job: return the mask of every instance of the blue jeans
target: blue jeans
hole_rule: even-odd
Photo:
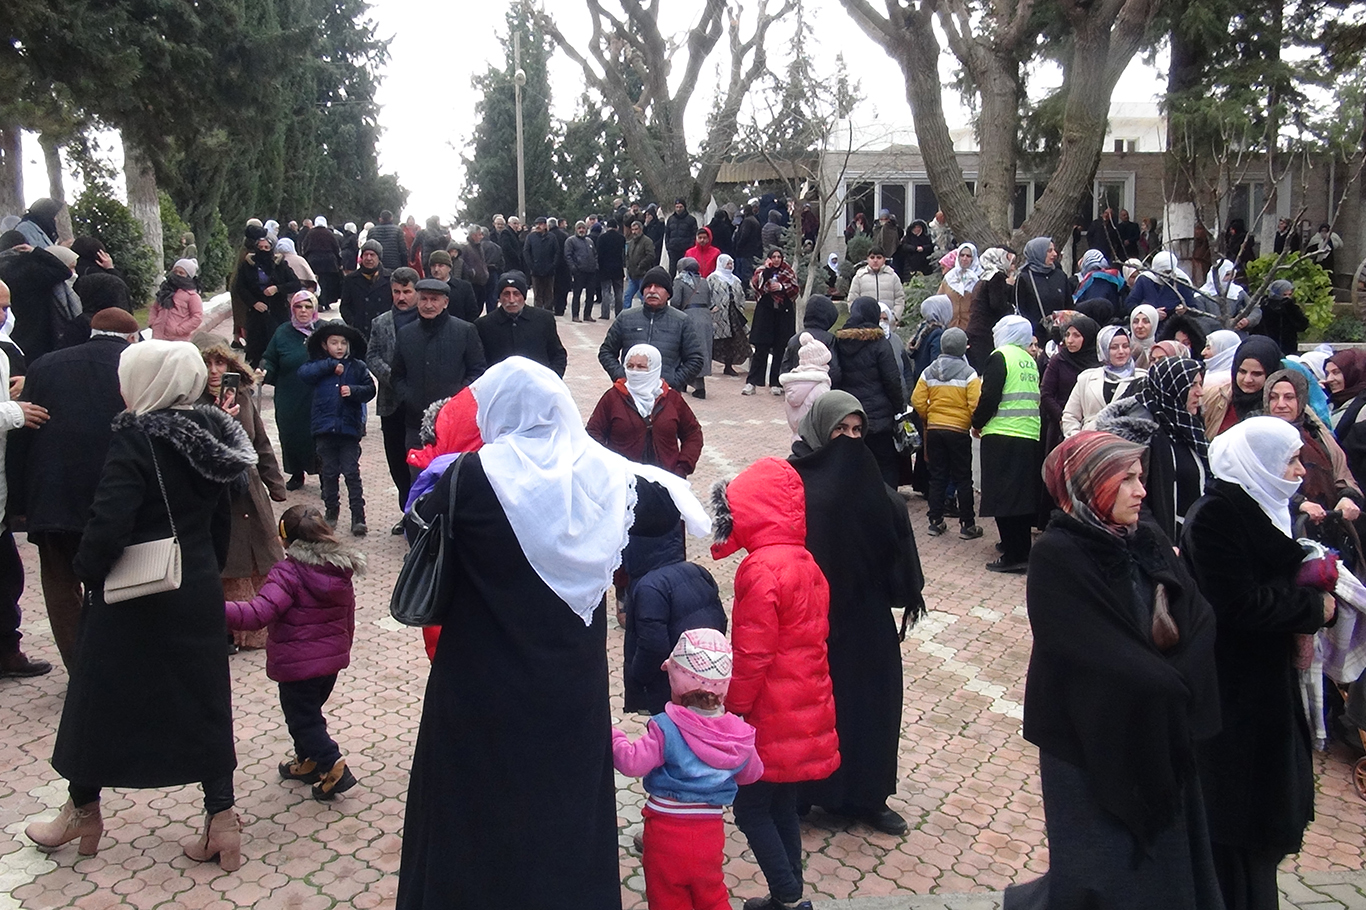
[[[636,296],[641,294],[643,279],[627,278],[623,309],[629,309],[632,305],[632,301]]]

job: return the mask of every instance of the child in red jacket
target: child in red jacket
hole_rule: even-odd
[[[730,680],[732,650],[723,633],[709,627],[684,632],[661,668],[668,674],[673,700],[648,722],[646,735],[632,743],[622,731],[613,729],[613,755],[615,770],[630,776],[642,776],[649,797],[643,811],[645,823],[643,861],[649,910],[730,910],[730,901],[723,874],[724,848],[723,807],[734,801],[738,786],[758,780],[764,768],[755,748],[755,730],[738,717],[725,711],[723,703]]]
[[[805,496],[802,479],[786,461],[765,457],[725,485],[719,484],[712,490],[716,517],[713,556],[719,560],[743,548],[750,551],[735,573],[732,621],[734,663],[726,707],[756,728],[756,745],[765,770],[759,781],[740,787],[735,802],[735,822],[748,840],[769,886],[770,896],[746,900],[744,910],[810,910],[810,901],[803,901],[802,862],[797,783],[828,777],[840,764],[833,695],[827,660],[829,585],[806,547]]]
[[[348,666],[354,631],[355,600],[352,577],[366,568],[364,556],[340,545],[324,515],[315,508],[297,505],[285,511],[278,526],[287,556],[273,567],[259,593],[250,601],[229,601],[224,605],[229,629],[270,629],[266,650],[267,676],[278,683],[282,710],[295,747],[295,760],[282,762],[278,768],[282,779],[311,783],[313,799],[329,802],[358,783],[329,734],[322,710],[335,685],[339,671]]]

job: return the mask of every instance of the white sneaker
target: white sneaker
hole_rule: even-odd
[[[784,392],[781,386],[773,386],[769,389],[774,396],[782,396]]]
[[[742,395],[750,396],[755,394],[755,388],[752,384],[747,382],[743,387],[741,391]]]

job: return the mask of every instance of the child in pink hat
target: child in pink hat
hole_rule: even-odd
[[[755,745],[755,730],[736,715],[725,712],[724,701],[730,683],[732,649],[724,635],[715,629],[705,628],[685,631],[662,668],[669,674],[672,702],[648,722],[646,734],[632,743],[621,730],[613,730],[613,755],[616,771],[643,779],[648,798],[642,814],[645,820],[643,860],[649,910],[730,910],[729,896],[722,873],[724,838],[723,807],[732,803],[739,785],[755,782],[764,773]]]

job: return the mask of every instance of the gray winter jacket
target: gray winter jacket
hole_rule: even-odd
[[[595,273],[598,269],[598,264],[596,250],[593,241],[586,236],[582,237],[571,235],[565,242],[564,255],[572,271],[583,273]]]

